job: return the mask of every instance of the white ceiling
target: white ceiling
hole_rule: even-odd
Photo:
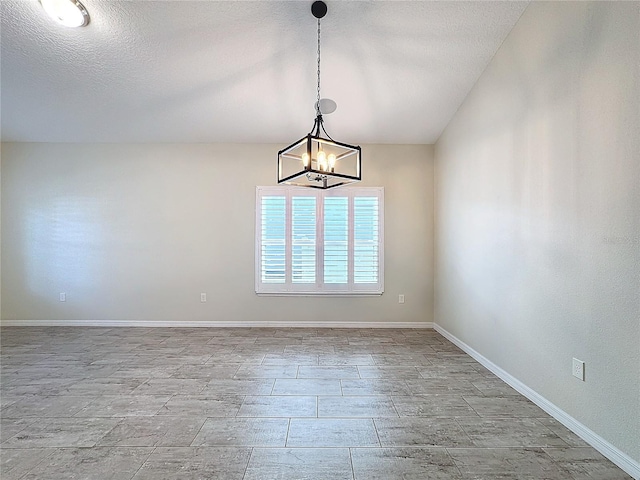
[[[70,29],[51,22],[36,0],[1,0],[1,125],[3,141],[74,142],[189,142],[290,143],[312,129],[316,91],[316,19],[310,14],[311,1],[148,1],[82,0],[92,16],[88,28]],[[324,119],[328,131],[335,139],[351,143],[434,143],[528,4],[524,2],[404,1],[327,1],[329,12],[322,22],[322,96],[336,100],[339,109]]]

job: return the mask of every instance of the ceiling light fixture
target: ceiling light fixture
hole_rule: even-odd
[[[80,27],[88,25],[90,18],[89,14],[85,7],[77,0],[39,0],[42,6],[46,12],[52,19],[61,24],[68,27]]]
[[[278,184],[284,184],[322,189],[326,189],[361,181],[361,146],[354,146],[334,141],[328,134],[324,127],[322,114],[332,113],[337,106],[331,99],[320,99],[320,19],[327,14],[327,5],[322,1],[315,1],[311,7],[312,14],[317,20],[318,47],[317,52],[317,100],[315,105],[316,117],[311,132],[301,139],[282,150],[278,152]]]

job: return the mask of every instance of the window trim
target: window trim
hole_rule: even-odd
[[[380,296],[384,291],[384,187],[355,187],[321,190],[290,186],[256,186],[256,195],[254,232],[255,244],[255,293],[260,296],[314,296],[347,297]],[[348,197],[349,220],[348,277],[350,283],[337,285],[320,283],[323,276],[324,247],[323,243],[324,227],[324,201],[325,197]],[[291,200],[292,196],[312,196],[316,198],[316,283],[294,284],[291,281],[291,232],[292,228],[291,217]],[[355,197],[378,197],[378,282],[374,284],[353,284],[354,267],[353,263],[354,249],[353,237],[354,233],[353,217]],[[285,226],[285,283],[261,283],[261,262],[262,240],[261,230],[262,212],[262,200],[263,196],[284,196],[286,217]]]

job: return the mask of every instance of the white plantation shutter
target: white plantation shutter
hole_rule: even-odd
[[[379,295],[383,293],[383,231],[384,196],[382,188],[363,188],[353,187],[328,191],[289,187],[256,187],[256,292],[260,294],[291,295]]]
[[[286,196],[269,196],[262,197],[260,222],[261,242],[261,257],[260,274],[262,283],[285,283],[286,265],[286,257],[285,253],[286,241],[286,220],[285,216]]]
[[[291,257],[292,283],[316,283],[316,200],[315,196],[293,196],[291,202],[292,210],[291,233],[292,253]]]
[[[324,230],[323,234],[324,246],[324,284],[347,284],[349,279],[348,277],[349,237],[349,202],[347,197],[324,197]]]
[[[378,282],[379,224],[379,204],[378,197],[354,197],[354,243],[353,250],[354,284],[374,284]]]

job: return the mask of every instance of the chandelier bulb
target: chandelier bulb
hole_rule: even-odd
[[[333,171],[337,160],[336,155],[332,153],[328,155],[328,165],[331,171]]]
[[[309,154],[305,152],[305,153],[302,154],[302,159],[303,165],[306,169],[309,166],[310,160]]]
[[[320,170],[326,170],[327,164],[327,159],[326,154],[323,150],[319,150],[317,154],[317,160],[318,166]]]

